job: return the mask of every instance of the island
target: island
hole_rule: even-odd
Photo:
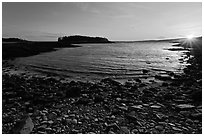
[[[73,44],[88,43],[113,43],[106,38],[100,37],[95,37],[83,36],[79,35],[75,35],[73,36],[69,36],[59,37],[58,40],[59,43],[66,43]]]

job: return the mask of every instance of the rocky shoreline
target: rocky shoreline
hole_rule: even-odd
[[[108,78],[96,83],[74,81],[68,82],[63,79],[58,79],[51,77],[41,77],[29,76],[25,74],[18,75],[3,71],[2,76],[2,134],[15,133],[54,134],[52,133],[61,134],[71,133],[74,134],[78,133],[85,134],[160,134],[173,134],[177,133],[184,134],[202,134],[202,64],[199,63],[195,57],[188,57],[188,63],[191,64],[184,69],[184,73],[180,75],[173,73],[168,73],[172,78],[167,80],[159,75],[154,77],[163,81],[161,84],[153,82],[151,83],[144,83],[139,78],[128,81],[123,84],[120,83]]]

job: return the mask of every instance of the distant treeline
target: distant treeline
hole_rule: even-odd
[[[63,43],[71,43],[69,44],[73,43],[75,44],[84,43],[111,43],[107,38],[97,37],[82,36],[78,35],[73,35],[75,36],[68,36],[60,37],[58,38],[58,42]]]

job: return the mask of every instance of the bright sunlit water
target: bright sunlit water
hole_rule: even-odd
[[[153,76],[159,73],[164,74],[169,71],[179,72],[182,66],[179,62],[180,57],[182,52],[165,50],[168,48],[172,48],[171,43],[163,42],[135,42],[131,43],[122,43],[100,44],[79,44],[83,47],[71,48],[62,48],[52,52],[44,53],[35,56],[20,58],[16,59],[16,63],[21,66],[26,66],[27,69],[37,72],[54,75],[77,80],[81,80],[85,81],[90,80],[99,80],[106,77],[109,77],[120,80],[121,79],[128,79],[138,77],[146,77]],[[148,74],[143,74],[142,69],[150,70]]]

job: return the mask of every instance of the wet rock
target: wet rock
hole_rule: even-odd
[[[79,97],[81,93],[81,88],[79,87],[71,87],[67,90],[66,91],[66,97]]]
[[[17,122],[16,123],[13,129],[12,128],[12,133],[17,134],[27,134],[31,133],[34,127],[34,125],[31,118],[27,115],[23,117],[23,119]]]

